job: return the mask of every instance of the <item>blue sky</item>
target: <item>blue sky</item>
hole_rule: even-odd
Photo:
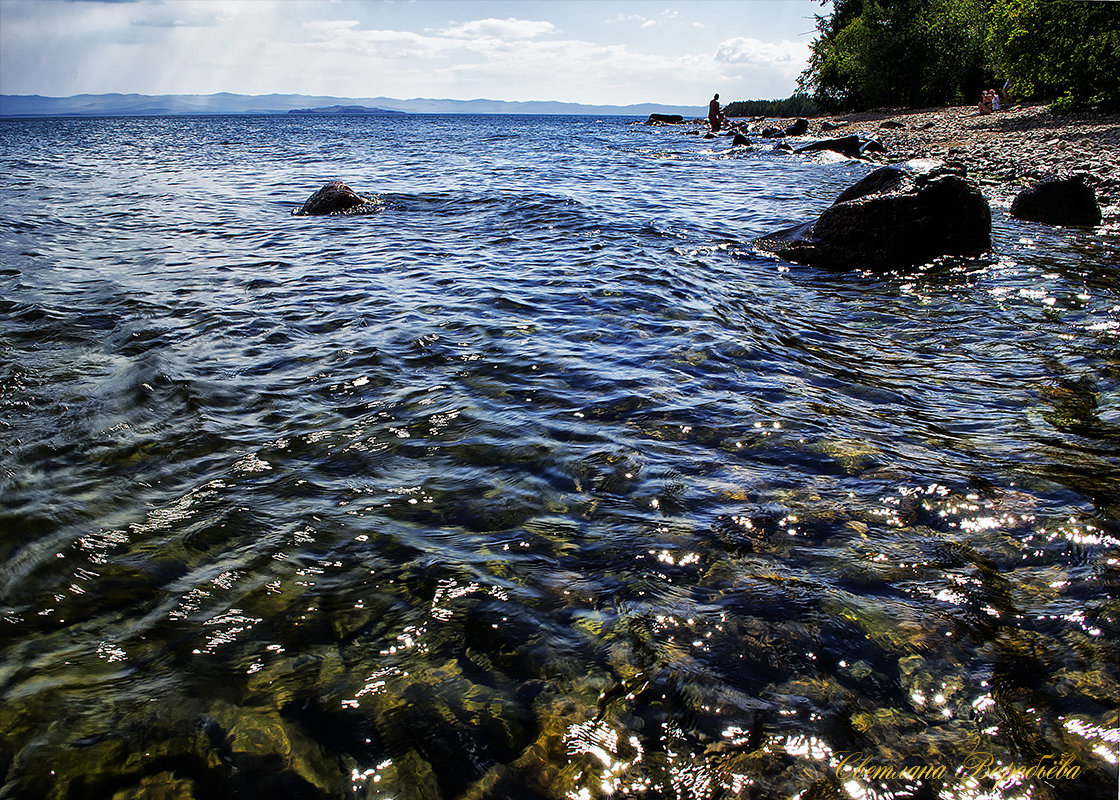
[[[813,15],[831,12],[815,0],[325,0],[145,0],[109,2],[82,0],[0,0],[0,93],[63,96],[82,93],[294,93],[357,97],[552,100],[598,104],[660,103],[702,106],[718,90],[723,100],[789,97],[806,60],[815,29]]]

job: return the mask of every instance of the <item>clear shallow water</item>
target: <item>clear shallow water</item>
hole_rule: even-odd
[[[1120,283],[1117,233],[1046,229],[1009,220],[993,187],[995,256],[892,275],[829,274],[752,255],[750,239],[812,216],[870,167],[852,161],[806,161],[606,119],[535,117],[285,118],[281,117],[2,121],[0,274],[0,798],[252,797],[365,798],[829,797],[1038,798],[1114,796],[1118,731],[1117,591],[1120,587]],[[381,198],[378,214],[330,218],[291,217],[291,209],[332,178]]]

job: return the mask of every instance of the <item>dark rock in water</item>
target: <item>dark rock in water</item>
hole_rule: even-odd
[[[682,115],[651,113],[647,121],[647,124],[653,124],[657,123],[668,124],[675,124],[682,123],[684,119]]]
[[[1102,216],[1094,189],[1085,183],[1082,175],[1062,178],[1054,177],[1045,179],[1021,191],[1014,200],[1010,209],[1011,216],[1025,220],[1059,225],[1094,226],[1101,224]]]
[[[709,132],[705,134],[703,138],[708,139],[715,139],[716,135],[710,132]]]
[[[848,124],[845,122],[833,122],[827,120],[821,123],[821,130],[828,132],[833,131],[844,127]]]
[[[847,136],[821,140],[801,147],[796,150],[797,153],[817,152],[827,150],[837,152],[850,158],[857,158],[865,152],[880,152],[885,149],[877,140],[864,138],[855,134]]]
[[[324,215],[362,213],[372,208],[373,199],[358,194],[341,181],[333,181],[325,185],[310,196],[300,208],[293,211],[293,215]]]
[[[873,194],[880,194],[889,192],[902,185],[907,179],[907,172],[903,169],[896,167],[883,167],[872,172],[842,192],[834,201],[834,205],[840,203],[858,199]]]
[[[799,118],[793,124],[786,128],[784,132],[786,136],[801,136],[807,133],[809,129],[809,123],[807,119]]]
[[[740,133],[736,133],[733,138],[732,147],[751,147],[751,142],[747,137]]]
[[[886,120],[881,122],[879,128],[895,129],[901,129],[905,127],[904,123],[897,120]]]
[[[836,202],[813,221],[758,239],[754,243],[758,250],[771,253],[791,262],[831,268],[889,269],[926,263],[942,255],[976,256],[991,249],[991,214],[987,201],[975,185],[960,174],[941,169],[918,175],[896,167],[885,167],[872,173],[840,195]]]
[[[765,138],[779,138],[785,135],[785,133],[782,129],[775,127],[765,127],[761,133],[761,136]]]
[[[788,152],[793,152],[793,146],[783,140],[776,143],[773,147],[774,150]]]

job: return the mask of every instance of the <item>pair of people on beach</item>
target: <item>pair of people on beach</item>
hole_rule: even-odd
[[[1006,80],[998,91],[994,89],[987,89],[982,92],[982,96],[978,106],[977,113],[982,115],[1010,108],[1010,100],[1007,94],[1007,90],[1010,82]]]

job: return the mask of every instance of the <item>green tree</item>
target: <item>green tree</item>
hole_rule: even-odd
[[[993,67],[1011,80],[1011,92],[1018,97],[1043,101],[1058,101],[1056,107],[1069,109],[1093,106],[1111,109],[1120,108],[1120,4],[1112,2],[1087,2],[1083,0],[996,0],[990,12],[987,39]]]
[[[812,99],[802,94],[795,94],[789,98],[781,100],[760,100],[736,101],[728,104],[724,111],[727,117],[747,117],[758,116],[781,117],[806,117],[818,115],[820,111]]]
[[[810,64],[799,80],[799,88],[826,109],[857,109],[875,107],[916,107],[960,102],[978,95],[983,83],[985,62],[984,47],[989,0],[835,0],[831,16],[817,16],[818,37],[811,46]]]

